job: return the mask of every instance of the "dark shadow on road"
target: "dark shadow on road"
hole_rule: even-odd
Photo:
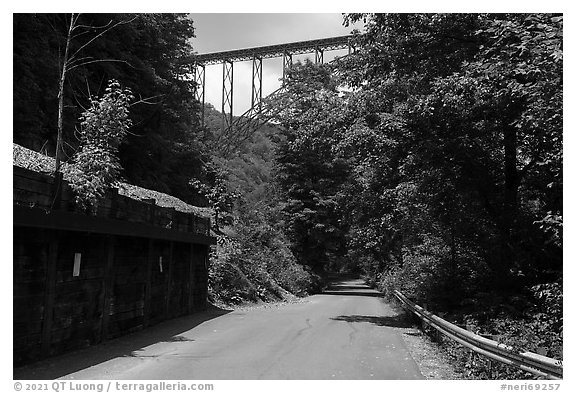
[[[207,310],[186,316],[164,321],[148,328],[83,349],[43,360],[13,369],[13,379],[18,380],[52,380],[99,364],[115,358],[135,356],[134,353],[156,343],[163,342],[189,342],[194,340],[182,334],[206,321],[228,314],[232,310],[226,310],[210,305]]]
[[[413,326],[412,322],[402,314],[394,316],[366,316],[360,315],[340,316],[330,319],[337,321],[343,321],[351,323],[360,323],[365,322],[374,324],[378,326],[394,327],[399,328],[408,328]]]
[[[362,291],[361,290],[355,291],[350,291],[330,290],[326,290],[321,294],[324,295],[328,295],[349,296],[354,296],[375,297],[381,297],[384,295],[381,293],[370,290]]]
[[[351,296],[383,297],[383,294],[376,290],[372,289],[361,280],[359,279],[348,279],[344,280],[335,280],[329,283],[328,287],[321,294],[328,295]]]
[[[358,274],[352,273],[345,273],[327,272],[326,274],[325,272],[325,277],[328,281],[332,282],[358,279],[360,278]]]
[[[369,289],[367,290],[371,289],[368,286],[364,285],[348,285],[334,284],[330,284],[327,289],[329,290],[342,291],[359,291],[357,290],[363,291]]]

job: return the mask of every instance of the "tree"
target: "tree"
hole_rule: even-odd
[[[76,201],[83,209],[94,209],[99,201],[105,196],[106,191],[118,181],[122,167],[117,156],[118,149],[132,124],[129,115],[129,103],[134,97],[129,89],[122,89],[117,81],[111,80],[108,85],[102,98],[92,100],[90,108],[85,111],[81,117],[81,127],[79,132],[81,144],[80,150],[73,155],[72,162],[67,165],[64,171],[70,185],[76,196]]]
[[[282,140],[277,151],[275,178],[285,196],[283,210],[285,214],[286,232],[293,246],[293,250],[300,263],[309,266],[316,272],[322,273],[329,262],[333,263],[345,254],[344,230],[338,198],[339,186],[349,174],[345,161],[338,159],[333,150],[333,146],[337,143],[340,127],[347,122],[344,101],[338,94],[336,81],[331,77],[329,68],[308,62],[304,64],[295,64],[288,74],[285,92],[276,96],[269,104],[285,109],[278,111],[276,118],[285,129]]]
[[[64,52],[61,59],[61,65],[59,82],[58,87],[58,117],[57,140],[55,160],[55,172],[60,171],[60,164],[62,157],[63,135],[64,88],[66,80],[67,74],[76,68],[97,62],[112,61],[116,61],[113,59],[94,59],[90,56],[80,57],[83,49],[88,46],[107,32],[120,24],[129,23],[129,21],[122,21],[112,25],[112,21],[102,27],[85,26],[78,23],[80,14],[71,14],[68,26],[64,48]],[[85,34],[92,30],[102,30],[101,32],[90,39],[72,53],[71,44],[75,37]]]
[[[421,293],[445,293],[450,289],[457,298],[470,293],[481,281],[504,290],[536,282],[558,267],[559,249],[548,240],[558,239],[561,226],[561,91],[561,18],[553,15],[417,14],[351,15],[346,20],[366,19],[366,33],[355,37],[355,52],[331,66],[330,72],[309,64],[295,68],[289,77],[286,93],[277,98],[279,107],[290,108],[280,112],[279,119],[286,128],[286,140],[279,148],[277,181],[284,187],[287,221],[295,244],[300,244],[299,254],[322,260],[315,254],[323,240],[309,228],[338,228],[342,234],[325,238],[344,240],[349,260],[358,261],[372,278],[381,279],[390,271],[408,268],[423,274],[427,268],[437,272],[429,282],[436,285]],[[348,92],[337,92],[338,84],[348,85]]]
[[[485,245],[486,249],[500,250],[487,259],[502,286],[509,285],[510,275],[534,278],[542,272],[544,259],[548,259],[547,266],[558,266],[549,252],[558,253],[544,243],[543,234],[534,227],[533,222],[555,215],[561,219],[561,199],[558,192],[561,188],[562,126],[561,17],[539,15],[512,15],[487,18],[476,35],[485,43],[472,61],[463,65],[461,72],[436,81],[433,85],[433,92],[413,107],[417,127],[433,130],[437,147],[450,148],[462,180],[460,192],[478,193],[476,206],[484,210],[495,231],[488,235],[494,239],[493,246]],[[435,166],[433,160],[428,159],[424,165]]]
[[[238,194],[230,190],[227,184],[227,178],[225,172],[221,169],[212,166],[209,175],[211,185],[207,185],[196,179],[191,179],[190,185],[200,194],[207,199],[208,205],[212,208],[214,217],[214,230],[219,232],[224,225],[230,225],[234,222],[231,214],[234,206],[234,201],[238,198]]]
[[[172,194],[189,202],[198,197],[188,185],[189,180],[200,175],[205,160],[203,147],[199,137],[201,131],[198,121],[192,81],[185,76],[190,74],[191,64],[187,60],[192,52],[190,38],[194,36],[193,23],[186,14],[79,14],[76,23],[77,29],[70,42],[69,54],[72,55],[82,48],[72,66],[76,66],[71,72],[67,72],[64,85],[62,127],[62,161],[68,160],[78,148],[79,142],[74,136],[80,115],[90,104],[90,97],[103,93],[106,81],[112,79],[121,80],[136,96],[130,109],[133,126],[118,152],[126,181],[144,187]],[[14,142],[54,156],[56,151],[58,128],[58,87],[61,75],[59,62],[68,34],[70,16],[63,14],[14,14]],[[95,31],[88,31],[88,27],[102,27]]]

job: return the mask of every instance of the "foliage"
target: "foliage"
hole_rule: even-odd
[[[518,305],[523,304],[523,310],[512,313],[501,306],[502,298],[494,298],[488,303],[477,308],[490,308],[500,311],[479,317],[479,312],[461,317],[468,329],[480,334],[487,335],[492,339],[509,346],[518,353],[530,352],[556,359],[561,363],[563,356],[563,333],[561,312],[562,304],[562,286],[561,282],[534,285],[523,297],[516,296],[512,301]],[[442,342],[442,347],[451,355],[455,362],[465,373],[469,378],[484,379],[537,379],[533,374],[495,362],[491,366],[486,359],[478,356],[470,357],[468,350],[450,340]]]
[[[542,258],[553,248],[542,245],[539,250],[533,248],[533,244],[542,244],[543,234],[531,224],[552,213],[560,215],[561,199],[558,192],[562,185],[561,174],[562,150],[561,137],[562,89],[561,54],[561,18],[550,15],[515,15],[486,20],[476,34],[484,43],[472,61],[464,63],[460,73],[437,80],[432,84],[433,92],[414,107],[418,126],[430,129],[442,148],[454,152],[455,169],[461,172],[461,178],[471,182],[460,185],[480,195],[477,206],[484,211],[493,229],[487,228],[495,250],[500,250],[491,259],[491,269],[501,278],[510,278],[509,270],[517,271],[533,279],[537,269],[542,267]],[[438,166],[438,156],[433,160],[427,160],[425,164]],[[542,80],[535,75],[546,75]]]
[[[513,332],[526,341],[533,334],[555,347],[559,328],[548,336],[545,330],[551,327],[533,312],[515,304],[517,298],[529,304],[527,290],[535,285],[557,280],[562,274],[562,16],[547,14],[346,14],[345,22],[365,19],[366,31],[354,38],[355,52],[331,65],[298,64],[288,75],[286,91],[273,101],[282,109],[276,119],[286,128],[279,146],[275,179],[281,190],[286,229],[295,253],[303,263],[360,269],[368,281],[388,293],[400,288],[416,300],[446,312],[484,310],[478,323],[487,328],[487,319],[505,321],[494,330],[503,330],[517,323]],[[546,320],[561,318],[561,309],[544,305]],[[331,241],[340,246],[332,250]]]
[[[298,264],[290,248],[290,243],[286,237],[280,230],[275,220],[278,216],[273,208],[265,208],[257,214],[246,210],[240,212],[240,221],[236,228],[236,234],[242,241],[244,246],[239,265],[247,271],[249,276],[254,277],[254,281],[271,292],[278,292],[274,285],[267,284],[268,281],[272,282],[297,296],[305,296],[313,290],[313,284],[311,274]]]
[[[209,186],[201,182],[197,179],[190,180],[190,185],[198,191],[201,195],[207,199],[209,205],[214,213],[214,229],[218,232],[223,225],[231,225],[233,222],[233,218],[231,214],[235,199],[236,199],[240,196],[236,193],[229,190],[226,184],[226,174],[221,170],[211,167],[211,173],[214,178],[213,185]]]
[[[212,254],[209,282],[210,292],[215,299],[222,302],[235,304],[247,301],[266,301],[284,299],[288,298],[288,293],[298,296],[304,296],[308,294],[312,286],[311,275],[298,265],[289,249],[286,241],[277,231],[263,223],[252,226],[247,224],[242,220],[237,220],[232,228],[233,233],[218,235],[218,244]]]
[[[122,89],[117,81],[111,80],[105,90],[105,94],[99,99],[92,99],[90,107],[81,115],[81,127],[79,131],[79,136],[81,144],[80,149],[72,158],[72,163],[64,168],[65,174],[75,195],[76,202],[85,209],[95,208],[99,200],[104,197],[107,190],[117,183],[122,168],[117,155],[119,146],[133,122],[129,117],[129,103],[134,97],[129,89]]]
[[[288,76],[286,93],[275,99],[275,104],[286,108],[277,117],[285,129],[286,140],[280,145],[276,179],[285,194],[286,225],[298,255],[308,255],[323,266],[327,263],[325,244],[335,239],[346,256],[342,261],[359,260],[363,271],[376,283],[380,275],[412,266],[415,275],[426,275],[426,265],[447,266],[431,281],[449,283],[453,278],[470,273],[470,266],[477,266],[471,277],[497,287],[519,287],[554,277],[562,269],[558,243],[561,225],[561,105],[561,17],[550,15],[414,14],[350,15],[344,18],[349,21],[366,18],[366,32],[356,37],[356,51],[332,66],[297,65]],[[350,86],[346,92],[336,89],[341,83]],[[547,75],[540,81],[535,75]]]
[[[257,290],[252,282],[249,280],[241,269],[233,263],[238,254],[240,254],[239,244],[233,240],[219,234],[216,249],[210,262],[209,277],[209,294],[213,297],[212,301],[217,301],[229,304],[238,304],[244,301],[255,301],[258,299]]]
[[[562,325],[561,284],[548,284],[562,277],[563,184],[562,107],[563,16],[550,14],[347,14],[344,23],[365,19],[365,32],[354,37],[355,52],[330,64],[297,63],[287,72],[285,91],[271,99],[281,131],[268,127],[253,135],[235,155],[223,157],[207,148],[220,132],[219,113],[208,107],[206,128],[200,127],[194,114],[193,82],[187,79],[193,24],[185,16],[172,14],[145,14],[111,32],[85,51],[86,56],[104,55],[121,61],[80,68],[69,81],[66,105],[80,107],[86,100],[87,91],[98,91],[101,79],[119,78],[145,98],[129,109],[135,125],[118,151],[128,180],[199,203],[211,204],[216,211],[219,242],[211,261],[210,282],[213,295],[229,302],[282,297],[284,288],[300,295],[311,291],[323,270],[358,270],[385,292],[401,289],[416,300],[438,310],[449,312],[513,345],[561,357]],[[54,88],[48,81],[57,80],[58,60],[53,56],[65,35],[62,15],[15,15],[15,141],[40,147],[55,135],[52,125],[56,111]],[[85,25],[103,25],[126,15],[85,14]],[[70,141],[78,110],[69,112],[64,125]],[[470,370],[486,376],[484,366],[467,362]]]
[[[37,151],[46,149],[45,142],[49,136],[53,139],[52,147],[56,145],[57,105],[59,70],[58,59],[54,56],[53,51],[63,33],[54,34],[52,27],[53,21],[48,14],[14,14],[13,18],[14,44],[13,52],[14,58],[13,76],[14,84],[13,94],[14,110],[14,142]],[[64,20],[59,17],[58,22],[64,24]]]
[[[202,145],[198,138],[201,134],[193,92],[193,82],[183,76],[190,74],[190,63],[184,60],[193,52],[189,39],[194,36],[193,23],[186,14],[80,14],[77,25],[96,27],[85,31],[71,41],[70,53],[80,50],[78,59],[85,65],[76,67],[68,76],[64,91],[65,105],[63,132],[65,157],[70,157],[78,148],[79,143],[74,136],[82,110],[90,105],[90,96],[102,94],[105,81],[113,79],[119,80],[138,95],[129,109],[133,125],[118,153],[126,180],[133,184],[173,195],[187,202],[200,202],[198,196],[188,185],[189,180],[200,175],[202,168]],[[14,14],[14,142],[37,151],[41,150],[53,156],[56,144],[58,103],[59,53],[65,46],[69,16],[62,14],[37,14]],[[131,21],[116,26],[87,45],[106,26],[112,26],[122,21]]]
[[[338,140],[338,129],[345,120],[346,111],[342,110],[343,101],[336,88],[335,80],[331,77],[329,68],[309,63],[295,64],[288,74],[286,92],[276,97],[270,104],[283,108],[276,117],[284,127],[283,138],[277,149],[276,166],[274,170],[275,180],[284,196],[282,208],[287,236],[293,245],[293,250],[300,264],[309,266],[314,272],[321,273],[326,265],[342,258],[345,253],[344,224],[341,219],[342,214],[339,203],[339,188],[349,174],[346,162],[338,157],[333,149]]]
[[[475,297],[486,286],[488,278],[486,272],[486,267],[481,258],[463,244],[459,245],[457,254],[453,256],[449,244],[442,239],[428,236],[419,245],[412,248],[403,250],[403,263],[393,267],[379,276],[379,280],[374,283],[384,294],[391,298],[394,290],[399,290],[419,304],[427,304],[432,310],[445,311],[453,310],[457,307],[462,306],[462,299],[469,299]]]
[[[214,299],[226,303],[235,303],[247,301],[265,301],[287,299],[294,295],[304,296],[312,291],[314,286],[313,275],[296,262],[282,227],[282,218],[278,210],[277,190],[270,180],[276,155],[274,143],[281,138],[275,128],[266,125],[251,135],[235,154],[221,156],[219,151],[211,151],[211,171],[204,176],[206,187],[214,191],[217,200],[231,203],[224,204],[226,211],[221,210],[220,217],[225,214],[227,219],[220,222],[218,233],[218,244],[215,248],[211,260],[210,292]],[[206,109],[206,121],[207,127],[205,136],[209,141],[219,133],[221,114],[208,105]]]

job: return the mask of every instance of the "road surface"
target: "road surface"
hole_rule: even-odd
[[[293,379],[299,380],[362,379],[423,379],[422,375],[407,349],[400,331],[394,327],[402,324],[395,311],[379,297],[379,293],[362,284],[361,280],[348,280],[334,285],[323,294],[311,296],[301,303],[285,304],[275,307],[262,307],[249,310],[228,312],[214,308],[206,312],[162,323],[145,330],[89,348],[13,370],[15,379],[68,379],[93,380],[97,379],[160,380]]]

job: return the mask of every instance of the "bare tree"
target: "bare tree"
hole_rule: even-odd
[[[61,64],[58,94],[58,118],[57,139],[55,163],[55,172],[59,172],[61,164],[63,152],[63,121],[64,99],[64,88],[67,75],[74,69],[88,64],[100,62],[126,62],[122,60],[110,59],[95,59],[89,56],[81,57],[81,52],[95,41],[112,29],[120,25],[129,23],[136,19],[136,17],[129,20],[125,20],[114,23],[111,19],[106,25],[98,27],[83,25],[78,23],[80,15],[72,13],[70,16],[65,48]],[[73,40],[82,35],[86,34],[92,30],[100,30],[100,32],[90,39],[71,54],[71,44]]]

